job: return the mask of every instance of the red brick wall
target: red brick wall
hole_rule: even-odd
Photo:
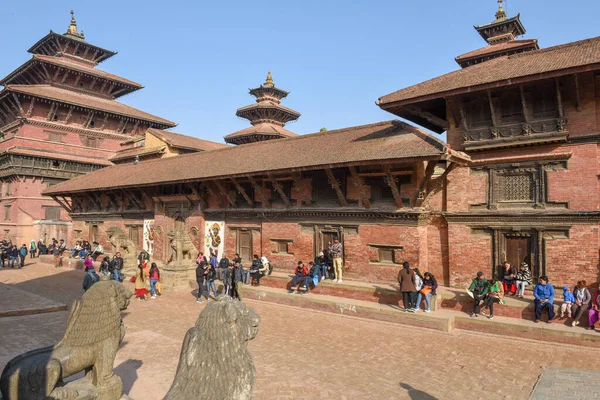
[[[486,234],[471,234],[471,228],[466,226],[457,224],[448,224],[448,241],[450,273],[449,276],[449,285],[455,287],[464,287],[469,284],[478,271],[483,271],[488,277],[491,275],[492,255],[492,243],[491,236]]]
[[[564,239],[546,240],[546,272],[552,284],[559,286],[567,285],[572,286],[580,279],[585,279],[589,285],[593,282],[598,282],[599,274],[599,234],[597,225],[573,225],[570,230],[568,239]]]
[[[448,212],[460,212],[469,211],[469,204],[474,204],[485,203],[487,200],[487,175],[483,173],[476,173],[467,167],[457,167],[448,174],[447,185],[447,196],[446,207]]]

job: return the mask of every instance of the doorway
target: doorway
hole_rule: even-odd
[[[495,278],[500,279],[503,277],[503,263],[507,260],[512,266],[519,267],[522,262],[528,263],[534,282],[542,275],[541,266],[543,262],[540,256],[540,244],[538,243],[539,233],[534,230],[530,231],[511,232],[503,231],[497,231],[497,250]]]
[[[345,261],[344,252],[345,254],[343,227],[321,226],[315,226],[314,259],[322,250],[325,254],[326,258],[328,258],[328,250],[329,246],[333,243],[334,239],[338,239],[342,245],[342,260]]]
[[[253,254],[252,253],[252,231],[247,231],[237,230],[237,238],[236,251],[241,257],[243,262],[251,262]]]

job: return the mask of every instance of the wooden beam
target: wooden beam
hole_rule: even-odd
[[[392,174],[390,165],[386,164],[384,167],[384,171],[386,175],[385,180],[391,190],[397,207],[402,208],[403,206],[397,184],[397,179]]]
[[[268,178],[270,179],[272,185],[279,194],[281,197],[286,207],[289,208],[291,207],[291,203],[288,197],[283,190],[283,188],[281,185],[275,178],[272,174],[268,174]]]
[[[111,95],[112,90],[114,89],[115,85],[116,84],[112,83],[106,93],[107,95]]]
[[[245,190],[239,183],[235,178],[230,178],[231,181],[234,185],[239,193],[240,193],[251,208],[254,207],[254,203]]]
[[[34,108],[35,103],[36,99],[35,97],[32,97],[26,114],[25,116],[28,118],[30,117]]]
[[[493,104],[493,100],[491,95],[491,91],[487,90],[487,98],[491,114],[492,121],[492,125],[495,127],[497,127],[498,123],[497,122],[497,118],[495,108]]]
[[[555,78],[556,93],[557,99],[557,103],[559,115],[559,118],[564,118],[563,106],[562,101],[559,78]]]
[[[358,175],[360,177],[385,177],[387,173],[383,172],[359,172]],[[410,169],[412,170],[399,170],[393,171],[391,172],[393,176],[409,176],[413,174],[414,170]]]
[[[455,128],[458,128],[460,124],[460,120],[459,113],[457,113],[455,101],[453,99],[449,98],[445,98],[447,106],[451,113]]]
[[[214,182],[218,189],[221,194],[224,195],[228,202],[232,207],[236,206],[235,198],[232,198],[231,194],[223,187],[222,183],[217,180],[214,181]]]
[[[332,168],[326,167],[325,170],[329,182],[331,186],[335,191],[341,206],[347,208],[348,204],[341,189],[340,183],[335,177],[331,169]]]
[[[60,84],[64,84],[69,74],[69,70],[66,70],[60,82]]]
[[[114,97],[115,97],[119,94],[126,91],[128,88],[126,87],[124,88],[123,88],[116,90],[114,93],[110,94]]]
[[[105,116],[101,125],[100,128],[102,130],[104,129],[108,119],[109,118],[109,114],[105,114]]]
[[[81,74],[77,74],[77,75],[73,84],[74,87],[78,87],[76,86],[78,85],[80,80],[81,80]]]
[[[137,131],[137,129],[139,125],[140,121],[138,119],[134,125],[133,129],[132,127],[131,135],[134,136],[136,131]]]
[[[53,77],[51,81],[54,82],[57,80],[59,75],[61,71],[61,69],[57,67]]]
[[[14,111],[3,102],[0,101],[0,105],[14,118],[17,118],[17,116]],[[8,103],[8,100],[7,101]]]
[[[46,80],[50,80],[50,74],[45,65],[43,64],[45,63],[41,63],[41,66],[44,72]]]
[[[201,192],[202,192],[201,185],[199,185],[199,189],[198,187],[197,189],[193,183],[188,185],[188,186],[192,191],[194,195],[198,198],[200,205],[201,210],[207,209],[207,205]]]
[[[576,109],[578,112],[582,110],[580,98],[580,92],[579,88],[578,75],[576,74],[574,74],[574,82],[576,98]]]
[[[65,125],[69,123],[69,121],[72,116],[73,111],[74,107],[72,105],[69,109],[64,122]]]
[[[52,196],[52,199],[70,213],[72,213],[72,208],[62,201],[56,196]]]
[[[364,188],[365,183],[361,176],[357,173],[356,167],[350,165],[349,169],[352,177],[353,177],[353,181],[354,185],[358,190],[360,194],[360,200],[362,204],[365,208],[370,208],[371,206],[369,198]]]
[[[133,194],[133,193],[126,189],[122,189],[124,193],[128,196],[131,201],[136,204],[139,209],[144,210],[145,208],[143,204],[138,200],[138,197]]]
[[[24,116],[25,115],[25,111],[23,109],[20,101],[19,100],[18,96],[14,93],[12,93],[13,98],[14,100],[17,105],[20,115]]]
[[[424,201],[427,196],[427,188],[430,180],[435,170],[438,160],[432,160],[428,162],[425,170],[425,174],[418,191],[417,192],[414,199],[413,204],[415,204],[415,207],[421,207]]]
[[[212,188],[211,188],[209,183],[207,182],[204,187],[209,196],[213,197],[217,203],[219,207],[219,208],[223,208],[224,205],[223,204]]]
[[[91,83],[88,89],[90,90],[94,89],[93,88],[96,84],[98,80],[97,78],[93,78]]]
[[[459,109],[461,118],[461,122],[464,130],[463,137],[465,137],[469,129],[468,126],[467,118],[466,117],[466,113],[464,109],[464,106],[462,102],[459,102]]]
[[[90,111],[86,120],[86,122],[84,126],[86,129],[89,128],[90,125],[92,121],[95,114],[95,112],[94,111]]]
[[[107,81],[104,81],[99,91],[99,93],[101,93],[102,94],[107,84]]]
[[[529,123],[529,113],[528,111],[526,99],[523,85],[519,85],[521,100],[522,108],[522,112],[526,123]]]
[[[254,189],[255,193],[257,193],[259,196],[263,205],[263,208],[269,207],[270,203],[268,199],[265,196],[262,187],[258,185],[258,184],[254,178],[250,175],[247,176],[247,177]]]
[[[412,105],[403,107],[402,108],[407,111],[414,115],[418,116],[425,119],[429,122],[445,130],[449,129],[449,125],[447,121],[428,112],[423,110],[417,106]]]
[[[52,102],[46,119],[49,121],[52,121],[57,110],[58,106],[56,102]]]

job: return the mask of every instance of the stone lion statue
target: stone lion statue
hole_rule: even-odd
[[[201,313],[194,327],[188,330],[184,340],[177,370],[173,383],[164,400],[212,399],[235,400],[251,400],[255,377],[255,370],[253,361],[248,349],[248,342],[257,335],[260,318],[252,308],[248,308],[245,304],[226,295],[220,295],[215,302],[210,302]]]
[[[56,345],[27,352],[12,359],[5,367],[0,377],[0,390],[4,400],[70,399],[91,398],[99,400],[119,400],[123,393],[123,385],[121,379],[113,373],[113,365],[117,349],[125,334],[125,327],[121,318],[121,311],[127,309],[132,292],[116,281],[98,281],[82,297],[74,302],[69,316],[65,333],[61,341]],[[85,377],[65,385],[63,380],[82,371],[86,372]]]
[[[173,251],[173,261],[179,261],[179,262],[187,260],[195,261],[198,255],[198,252],[192,241],[190,237],[185,230],[177,229],[167,232],[167,236],[170,241],[170,246]]]
[[[118,227],[111,227],[105,230],[108,236],[108,240],[115,249],[115,253],[117,252],[121,252],[121,254],[125,259],[128,256],[136,256],[137,250],[137,245]]]

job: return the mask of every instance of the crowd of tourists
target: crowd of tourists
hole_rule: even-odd
[[[266,275],[271,273],[273,267],[265,256],[261,257],[255,254],[252,259],[251,263],[246,269],[243,265],[243,261],[238,253],[230,260],[225,253],[218,262],[217,257],[212,251],[208,258],[202,252],[197,256],[196,279],[198,286],[196,301],[199,303],[204,303],[203,296],[207,301],[211,301],[211,292],[214,298],[218,297],[216,283],[217,279],[223,283],[223,293],[232,297],[240,299],[240,286],[245,285],[260,286],[260,279]]]

